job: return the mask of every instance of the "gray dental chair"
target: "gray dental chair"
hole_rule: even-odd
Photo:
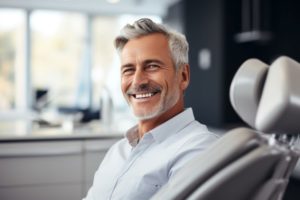
[[[299,151],[294,147],[294,143],[298,138],[297,134],[300,133],[300,64],[290,58],[283,56],[277,59],[269,66],[262,62],[256,59],[250,59],[243,63],[235,75],[230,88],[230,99],[233,107],[239,115],[251,128],[237,128],[228,132],[209,148],[186,164],[181,171],[172,178],[157,194],[152,197],[152,200],[180,200],[187,199],[192,200],[196,199],[205,200],[243,200],[247,199],[264,200],[277,200],[282,199],[285,190],[291,173],[295,166],[299,156]]]

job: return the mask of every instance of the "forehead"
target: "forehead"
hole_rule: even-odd
[[[160,33],[155,33],[153,34],[152,34],[133,39],[129,40],[125,45],[121,53],[121,61],[122,63],[131,61],[133,59],[147,59],[151,58],[156,59],[171,60],[171,55],[169,47],[168,40],[166,36]]]

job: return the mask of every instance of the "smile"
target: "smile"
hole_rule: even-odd
[[[155,95],[156,94],[158,93],[156,92],[152,93],[148,93],[140,94],[133,94],[132,96],[137,99],[142,99],[149,98]]]

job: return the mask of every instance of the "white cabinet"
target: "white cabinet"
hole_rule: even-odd
[[[71,183],[68,183],[64,184],[52,184],[46,185],[48,184],[32,185],[15,186],[7,187],[0,187],[0,199],[3,200],[80,200],[81,198],[81,184],[77,183],[78,184]]]
[[[108,149],[117,139],[98,139],[100,140],[54,141],[24,142],[16,142],[0,143],[0,200],[71,200],[80,199],[86,195],[87,190],[91,185],[94,173],[98,167],[105,154]]]

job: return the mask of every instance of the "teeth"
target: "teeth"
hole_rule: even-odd
[[[138,99],[144,98],[148,98],[154,95],[153,94],[153,93],[148,93],[144,94],[138,94],[135,96],[137,100]]]

